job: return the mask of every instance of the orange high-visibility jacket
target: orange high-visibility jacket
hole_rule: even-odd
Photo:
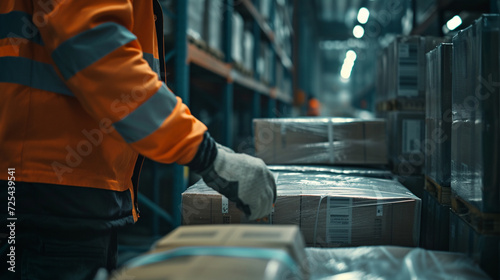
[[[159,78],[160,65],[163,61],[163,42],[158,43],[155,22],[161,20],[161,14],[156,15],[153,6],[159,6],[152,0],[2,0],[0,6],[0,180],[7,180],[7,168],[15,168],[16,181],[32,182],[102,189],[122,192],[129,191],[133,201],[134,192],[131,180],[138,153],[158,162],[186,164],[193,159],[206,131],[206,126],[192,116],[188,108],[166,86]],[[138,214],[133,210],[134,221]]]

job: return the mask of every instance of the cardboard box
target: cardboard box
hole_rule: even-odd
[[[194,256],[176,257],[146,265],[128,268],[123,268],[114,272],[111,278],[113,280],[120,280],[137,279],[148,280],[165,279],[188,280],[231,280],[235,279],[246,280],[259,280],[263,279],[270,280],[293,279],[301,279],[300,276],[295,275],[286,265],[281,262],[271,259],[248,258],[219,256],[215,255],[198,255]]]
[[[299,226],[308,245],[313,246],[331,247],[365,245],[390,245],[413,246],[418,245],[420,226],[420,199],[407,190],[397,181],[354,176],[336,175],[332,173],[280,171],[275,173],[277,185],[277,201],[267,223],[276,224],[291,224]],[[228,222],[233,223],[250,223],[239,209],[231,208],[232,202],[228,202],[229,207],[225,214],[218,202],[224,200],[223,196],[218,194],[200,181],[183,193],[183,224],[218,223]],[[205,200],[200,196],[208,196],[211,203],[202,204],[206,207],[197,209],[203,215],[195,215],[192,209],[196,209],[194,197],[201,201]],[[338,203],[345,205],[340,209],[331,209],[337,207]]]
[[[426,109],[426,121],[425,144],[426,163],[425,172],[427,176],[443,187],[449,187],[451,180],[451,145],[452,133],[451,129],[452,123],[452,113],[451,109],[452,95],[452,44],[442,44],[432,51],[427,54],[427,74]]]
[[[284,189],[278,196],[272,213],[267,217],[267,221],[250,221],[241,210],[236,207],[236,204],[207,186],[201,179],[200,181],[186,190],[182,195],[182,224],[187,225],[216,224],[241,224],[239,223],[252,224],[256,223],[263,224],[292,225],[300,225],[300,204],[301,200],[300,195],[295,192],[288,192]]]
[[[387,163],[385,127],[385,122],[381,120],[366,121],[357,119],[329,118],[281,118],[279,119],[254,119],[255,144],[256,154],[268,164],[346,164],[369,165],[379,165]]]
[[[307,245],[318,247],[358,246],[373,245],[387,245],[418,246],[420,200],[395,181],[378,182],[375,178],[372,186],[356,184],[350,187],[335,187],[316,194],[304,191],[301,206],[301,226]]]
[[[229,225],[209,226],[187,226],[179,227],[155,244],[153,250],[125,264],[123,269],[111,279],[130,279],[128,277],[138,277],[142,279],[248,279],[256,280],[265,279],[308,279],[308,265],[303,238],[297,226]]]
[[[276,225],[272,226],[268,225],[199,225],[197,226],[181,226],[163,238],[158,241],[155,245],[154,251],[190,246],[213,246],[236,247],[247,247],[270,248],[280,249],[284,250],[293,258],[296,263],[301,263],[305,258],[304,241],[298,226],[288,225]]]

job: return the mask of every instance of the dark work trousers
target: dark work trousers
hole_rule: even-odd
[[[117,229],[134,221],[131,214],[132,205],[129,190],[120,193],[106,190],[36,183],[15,182],[15,193],[8,193],[8,182],[0,180],[0,279],[93,279],[99,268],[105,268],[109,271],[116,267],[117,257]],[[15,195],[15,206],[12,202],[12,209],[8,208],[9,197]]]
[[[60,234],[33,232],[23,232],[20,228],[16,231],[14,252],[11,250],[11,245],[6,242],[2,242],[0,261],[3,265],[0,274],[0,279],[93,279],[98,269],[102,267],[108,269],[108,271],[115,269],[117,258],[117,237],[116,230],[111,230],[97,234],[96,233],[76,232],[68,232],[62,235]],[[7,269],[12,268],[13,263],[15,272]]]

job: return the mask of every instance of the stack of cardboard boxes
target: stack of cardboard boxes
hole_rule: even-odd
[[[399,36],[383,51],[378,63],[377,90],[377,112],[379,116],[387,118],[387,129],[389,148],[389,160],[394,173],[400,175],[401,182],[415,193],[421,195],[423,191],[424,182],[423,171],[425,160],[424,154],[425,120],[425,94],[427,81],[426,72],[426,64],[425,53],[443,41],[443,38],[411,36]]]
[[[277,198],[274,209],[271,215],[265,219],[264,223],[279,225],[291,224],[299,226],[308,246],[330,247],[370,245],[388,245],[417,246],[419,240],[421,201],[398,182],[391,180],[313,172],[307,172],[279,171],[274,173],[277,184]],[[223,196],[214,191],[201,181],[191,187],[182,195],[183,217],[183,225],[205,224],[246,223],[250,222],[240,210]]]
[[[421,245],[425,248],[439,250],[449,250],[449,215],[451,200],[450,182],[451,178],[451,138],[452,112],[451,108],[452,96],[452,44],[445,42],[427,54],[427,80],[426,103],[425,136],[425,170],[426,182],[423,200],[422,227],[422,240]]]
[[[499,259],[500,227],[500,183],[499,179],[500,147],[500,89],[500,15],[484,15],[471,26],[459,32],[453,39],[452,129],[451,164],[452,210],[450,228],[450,250],[467,253],[475,260],[492,276],[496,278],[500,277],[498,269]]]

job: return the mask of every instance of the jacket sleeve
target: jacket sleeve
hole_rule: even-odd
[[[64,81],[88,113],[99,121],[111,122],[114,129],[135,151],[157,162],[187,164],[192,160],[204,138],[206,128],[204,124],[192,116],[186,105],[161,82],[143,58],[141,47],[136,37],[131,31],[133,27],[133,7],[130,0],[53,0],[49,1],[33,1],[34,9],[33,20],[39,30],[44,43]],[[50,5],[40,4],[50,2]]]

